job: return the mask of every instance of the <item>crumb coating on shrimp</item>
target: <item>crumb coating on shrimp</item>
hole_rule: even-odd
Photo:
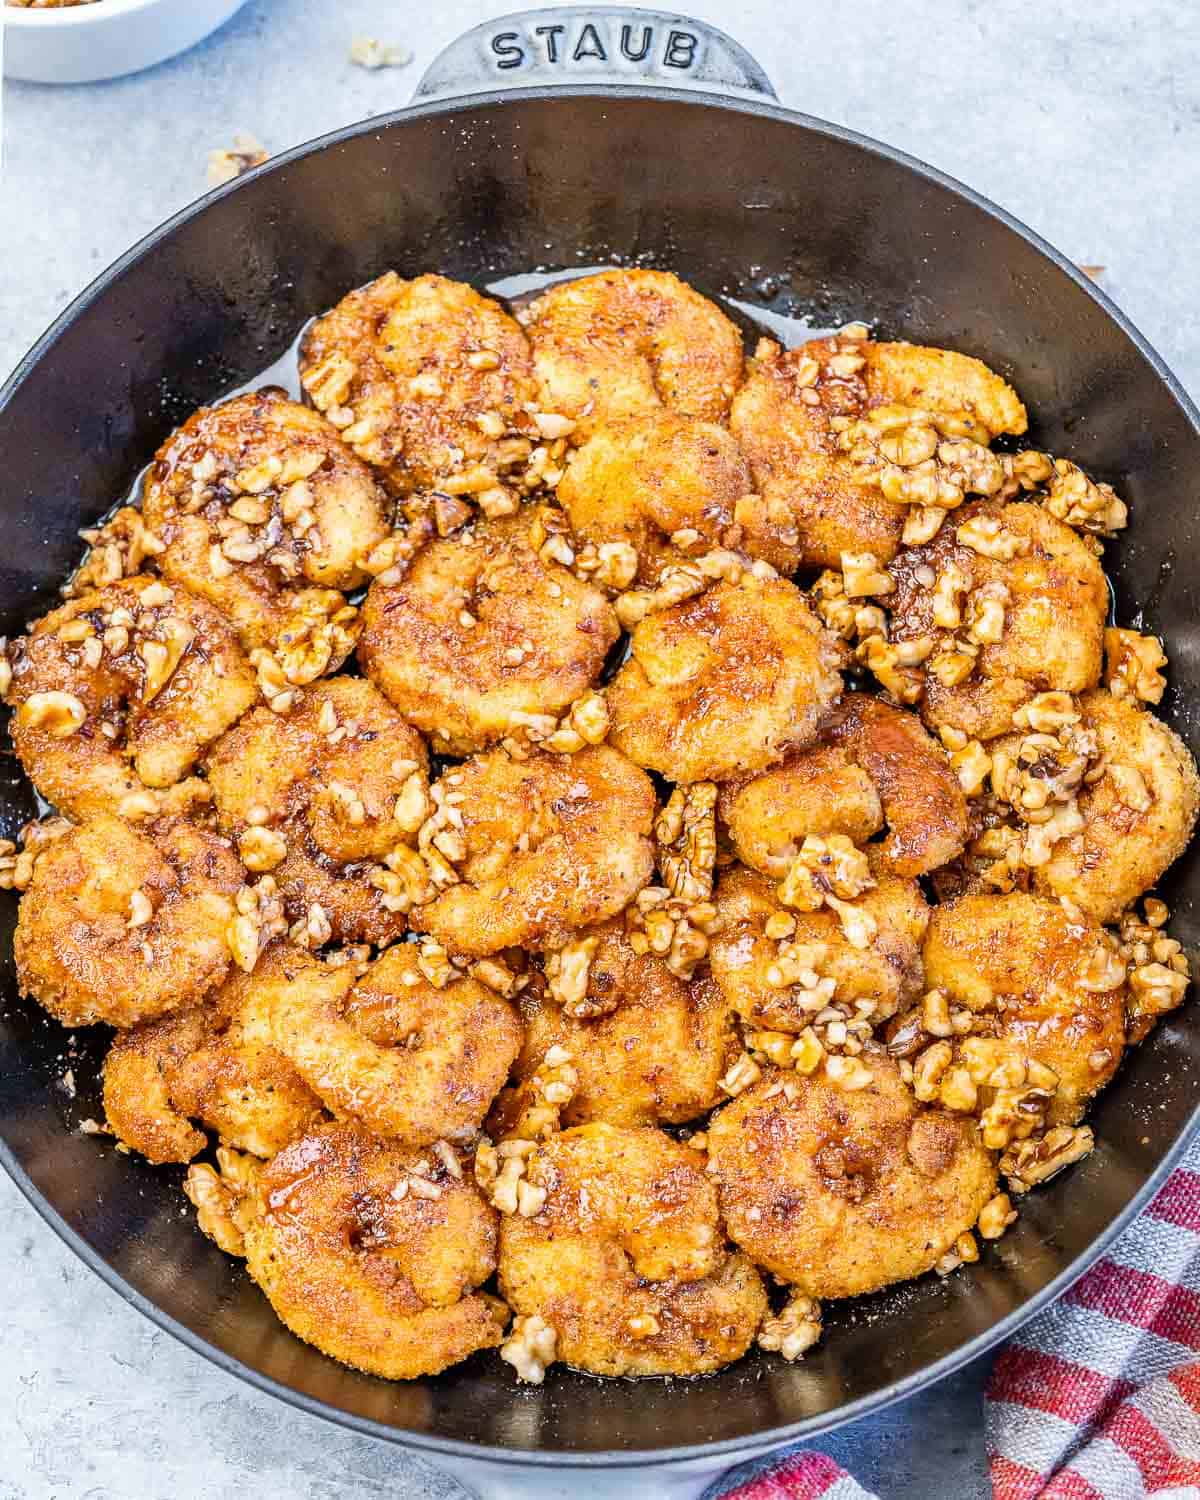
[[[648,881],[655,863],[650,834],[656,807],[654,788],[648,777],[616,750],[601,744],[568,756],[537,752],[520,762],[497,750],[476,757],[442,777],[444,791],[460,797],[464,856],[457,866],[460,878],[411,915],[413,928],[431,933],[451,951],[480,957],[515,945],[535,948],[561,946],[575,931],[617,914]]]
[[[655,412],[664,407],[710,422],[723,422],[742,377],[743,349],[740,331],[713,303],[668,271],[615,269],[552,286],[520,314],[532,346],[534,370],[543,408],[575,420],[575,440],[580,441],[613,420]]]
[[[412,847],[428,809],[428,757],[421,737],[368,681],[343,677],[306,688],[286,715],[257,708],[218,741],[208,756],[207,769],[219,827],[234,840],[252,869],[273,874],[290,920],[297,922],[318,906],[335,941],[387,943],[406,931],[404,902],[389,901],[379,879],[383,863],[399,846]]]
[[[527,1166],[528,1181],[546,1190],[545,1204],[535,1216],[505,1215],[501,1227],[499,1277],[502,1293],[517,1315],[539,1315],[556,1329],[558,1357],[571,1366],[604,1375],[697,1374],[717,1369],[744,1354],[769,1306],[761,1279],[749,1260],[726,1249],[714,1191],[699,1154],[654,1129],[625,1129],[594,1123],[559,1133],[537,1147]]]
[[[612,721],[610,742],[638,764],[681,782],[720,780],[775,764],[790,750],[815,740],[823,714],[841,693],[840,650],[793,584],[778,578],[760,579],[746,573],[738,583],[720,582],[694,598],[645,617],[632,632],[629,657],[610,684],[607,695]]]
[[[498,1298],[476,1291],[495,1268],[496,1218],[453,1155],[454,1168],[346,1123],[322,1126],[288,1146],[258,1175],[253,1208],[243,1234],[247,1268],[291,1333],[347,1365],[387,1379],[409,1379],[437,1373],[478,1350],[499,1345],[508,1313]]]
[[[163,794],[174,788],[177,798],[206,795],[195,783],[180,786],[208,747],[259,698],[254,672],[225,617],[198,598],[147,575],[123,580],[71,600],[38,621],[9,647],[13,674],[5,700],[14,707],[12,734],[15,751],[37,789],[62,813],[78,818],[116,811],[133,818],[175,809]]]
[[[378,472],[394,495],[438,487],[471,470],[486,470],[491,483],[531,450],[528,432],[536,432],[527,411],[536,395],[528,343],[522,330],[498,303],[466,285],[438,275],[423,275],[407,281],[390,271],[369,284],[351,292],[309,328],[301,348],[300,380],[311,401],[340,429],[344,443]]]
[[[920,1106],[890,1059],[873,1055],[866,1061],[872,1077],[866,1086],[851,1092],[819,1072],[809,1076],[770,1072],[711,1119],[707,1146],[730,1237],[760,1266],[814,1298],[858,1296],[927,1272],[972,1225],[996,1189],[996,1165],[982,1144],[975,1121],[944,1110]]]
[[[161,447],[144,480],[142,501],[145,520],[163,546],[157,563],[165,577],[203,598],[232,622],[246,651],[263,648],[287,654],[312,590],[351,590],[368,580],[363,563],[388,534],[391,504],[371,472],[342,442],[337,430],[319,414],[269,387],[198,411]],[[354,638],[346,633],[338,650],[306,666],[308,680],[340,665]]]
[[[21,991],[31,995],[65,1025],[86,1025],[102,1020],[122,1030],[200,1001],[225,978],[231,959],[226,933],[235,913],[233,899],[244,873],[225,841],[182,820],[163,820],[140,831],[113,815],[101,815],[71,830],[38,855],[30,885],[21,900],[13,948]]]
[[[453,537],[428,543],[398,585],[373,584],[363,609],[364,629],[358,652],[368,675],[399,710],[445,753],[463,755],[486,748],[520,727],[524,716],[560,713],[592,686],[620,632],[617,618],[604,593],[553,561],[543,561],[531,544],[527,514],[497,521],[482,521]]]

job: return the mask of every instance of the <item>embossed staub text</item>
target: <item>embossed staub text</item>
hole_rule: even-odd
[[[496,32],[489,41],[496,68],[506,71],[524,68],[540,71],[548,66],[564,68],[614,64],[619,68],[622,63],[639,65],[639,71],[672,70],[679,73],[692,70],[699,56],[699,35],[682,27],[596,16],[588,20],[568,19],[561,23],[546,22],[530,26],[527,31],[509,29]]]

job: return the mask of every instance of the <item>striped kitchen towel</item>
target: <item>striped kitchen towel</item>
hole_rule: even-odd
[[[997,1356],[987,1394],[986,1425],[994,1500],[1200,1500],[1200,1140],[1139,1219],[1063,1298],[1028,1324]],[[723,1500],[875,1500],[834,1462],[816,1451],[798,1450],[747,1483],[728,1492]]]

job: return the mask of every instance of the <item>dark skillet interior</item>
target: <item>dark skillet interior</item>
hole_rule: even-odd
[[[978,354],[1013,379],[1037,421],[1034,439],[1115,483],[1132,508],[1132,531],[1109,552],[1121,621],[1141,620],[1166,637],[1172,668],[1166,716],[1200,751],[1196,478],[1200,473],[1200,435],[1155,366],[1091,295],[1019,233],[950,188],[884,155],[765,107],[726,107],[655,92],[530,94],[453,109],[440,106],[375,125],[277,165],[177,226],[105,285],[45,349],[0,411],[0,627],[13,631],[48,604],[79,551],[76,531],[112,505],[173,424],[274,360],[309,316],[389,266],[406,276],[433,269],[481,284],[532,268],[634,262],[672,268],[701,289],[809,313],[819,326],[863,315],[885,333]],[[172,1170],[155,1170],[70,1127],[102,1112],[94,1088],[103,1039],[68,1035],[15,996],[8,938],[16,903],[3,897],[0,1132],[36,1190],[127,1287],[225,1356],[354,1422],[383,1424],[395,1436],[596,1455],[761,1437],[788,1424],[831,1422],[847,1403],[879,1395],[985,1334],[1068,1268],[1121,1213],[1185,1127],[1196,1105],[1200,1027],[1190,1006],[1129,1060],[1092,1115],[1100,1145],[1091,1158],[1027,1200],[1017,1227],[974,1268],[829,1309],[827,1338],[798,1368],[764,1357],[699,1382],[602,1383],[558,1369],[541,1391],[520,1390],[495,1358],[478,1358],[434,1380],[395,1386],[344,1369],[289,1336],[239,1268],[196,1232]],[[1177,934],[1196,951],[1195,855],[1167,883]],[[32,813],[31,791],[5,772],[0,783],[0,831],[9,833]],[[69,1063],[81,1090],[73,1102],[55,1082]]]

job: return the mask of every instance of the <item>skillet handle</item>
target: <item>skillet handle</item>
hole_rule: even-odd
[[[478,25],[449,45],[432,63],[414,92],[416,102],[502,88],[563,84],[606,84],[646,82],[723,93],[750,93],[774,99],[777,94],[762,68],[743,47],[717,28],[672,12],[625,6],[577,5],[517,12]]]

